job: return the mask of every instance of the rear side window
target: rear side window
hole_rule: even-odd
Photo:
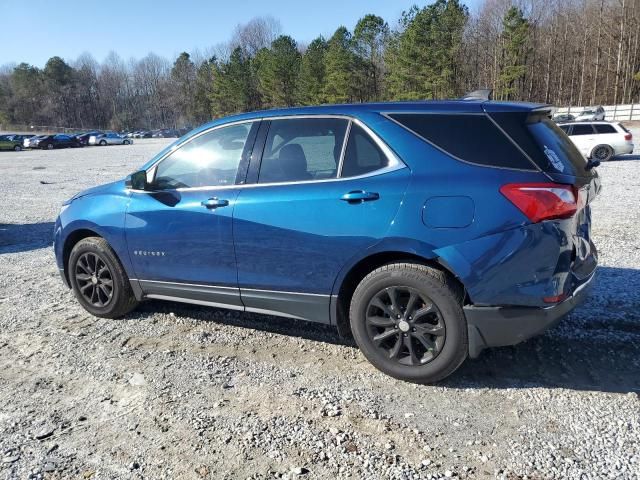
[[[592,135],[594,132],[592,125],[588,124],[576,124],[572,126],[571,135]]]
[[[605,124],[596,124],[595,127],[597,133],[600,134],[604,134],[617,133],[616,129],[611,125]]]
[[[391,114],[390,117],[429,142],[455,157],[466,162],[488,166],[532,170],[534,166],[485,114]]]
[[[350,131],[341,173],[341,177],[349,177],[363,175],[376,170],[384,168],[388,162],[386,157],[382,151],[369,135],[359,126],[354,123]]]
[[[258,183],[272,183],[314,180],[336,178],[339,161],[345,137],[348,121],[343,119],[331,118],[296,118],[290,119],[273,120],[270,124],[260,168]]]
[[[581,176],[591,176],[592,172],[586,169],[586,161],[566,134],[566,129],[572,127],[571,125],[564,125],[560,127],[548,117],[548,111],[536,111],[532,112],[495,112],[490,115],[503,129],[527,154],[542,170],[547,172]],[[593,134],[591,124],[580,124],[572,126],[587,127]]]

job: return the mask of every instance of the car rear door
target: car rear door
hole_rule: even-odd
[[[351,259],[360,255],[384,236],[392,222],[402,200],[409,178],[409,171],[380,139],[359,122],[345,117],[319,117],[278,118],[265,123],[263,153],[253,157],[248,180],[253,183],[242,188],[236,202],[233,224],[238,270],[238,280],[243,303],[248,311],[273,312],[313,321],[328,322],[330,299],[334,282],[341,268]]]
[[[611,146],[615,153],[620,152],[625,141],[624,138],[624,134],[616,129],[614,125],[606,123],[599,124],[593,124],[596,131],[596,143],[599,145],[603,144]]]
[[[148,297],[174,300],[185,299],[197,303],[242,309],[237,283],[236,261],[233,242],[232,215],[240,185],[244,181],[251,151],[259,123],[250,121],[211,129],[191,138],[171,151],[146,173],[151,185],[150,190],[140,191],[132,190],[125,225],[128,251],[139,285]]]

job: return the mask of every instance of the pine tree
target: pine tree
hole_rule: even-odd
[[[326,101],[330,103],[342,103],[347,102],[353,99],[355,83],[354,68],[354,56],[352,50],[352,41],[350,32],[344,27],[339,27],[328,42],[328,46],[325,58],[325,73],[326,79],[324,93]]]
[[[498,80],[498,87],[497,98],[507,100],[517,98],[527,70],[527,60],[530,26],[528,21],[524,16],[522,10],[516,7],[512,6],[506,13],[503,20],[503,30],[501,38],[502,42],[502,67]]]
[[[292,106],[296,104],[297,94],[297,84],[300,70],[301,56],[295,41],[290,36],[281,36],[272,42],[270,49],[261,49],[256,56],[256,70],[258,77],[260,91],[264,103],[266,107]]]
[[[387,50],[387,61],[389,65],[388,86],[388,96],[395,99],[429,99],[451,97],[459,93],[456,76],[459,54],[468,13],[468,9],[457,0],[438,0],[425,8],[414,7],[402,15],[401,22],[402,30],[391,37]]]
[[[170,93],[172,97],[172,105],[177,116],[184,121],[191,122],[194,118],[194,112],[195,108],[194,101],[194,95],[196,76],[196,68],[188,53],[182,52],[175,61],[171,71],[172,88]]]
[[[228,61],[216,64],[214,68],[214,79],[212,92],[210,96],[212,113],[215,117],[257,109],[261,105],[255,81],[251,59],[246,56],[241,48],[237,47],[232,52]]]
[[[298,83],[298,98],[300,102],[305,105],[321,104],[325,102],[324,92],[326,79],[325,78],[325,57],[328,46],[324,38],[321,36],[312,41],[309,45],[302,58],[300,70],[300,75]]]

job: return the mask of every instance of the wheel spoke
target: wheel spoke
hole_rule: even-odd
[[[445,334],[445,330],[443,326],[439,323],[440,324],[433,325],[428,323],[424,323],[419,325],[415,325],[414,328],[422,335],[427,335],[425,334],[436,336],[442,336]]]
[[[85,281],[90,281],[92,277],[93,276],[87,273],[76,273],[76,278],[77,280],[87,282]]]
[[[405,336],[407,337],[402,337],[404,338],[404,342],[409,352],[409,361],[411,365],[415,365],[419,363],[419,361],[416,355],[413,344],[411,336]]]
[[[90,282],[80,287],[80,291],[83,293],[90,287],[91,287],[94,285]]]
[[[412,316],[416,303],[419,299],[419,297],[416,293],[412,291],[408,300],[404,314],[404,318],[405,320]]]
[[[104,285],[100,284],[101,285],[98,285],[100,291],[106,296],[107,300],[110,298],[111,294],[111,293]]]
[[[385,340],[395,335],[399,335],[398,331],[394,329],[389,329],[373,337],[373,341],[377,344],[379,345],[381,343]]]
[[[423,334],[419,334],[413,333],[413,337],[417,339],[427,350],[431,351],[435,349],[435,343],[424,335]]]
[[[395,322],[391,319],[386,317],[376,316],[368,316],[367,318],[367,322],[371,325],[378,327],[388,327],[393,326]]]
[[[113,286],[113,280],[111,279],[102,279],[101,282],[104,285],[111,287]]]
[[[403,344],[404,346],[403,337],[399,334],[394,345],[390,351],[389,352],[389,358],[397,358],[399,355],[401,351]]]
[[[393,318],[395,316],[393,311],[391,310],[390,310],[389,306],[384,303],[379,297],[377,297],[372,300],[371,305],[372,305],[380,309],[385,313],[391,317]]]
[[[400,309],[398,304],[397,301],[397,291],[395,287],[390,287],[386,289],[387,293],[391,302],[391,308],[392,312],[394,312],[392,316],[394,316],[400,313]]]
[[[422,317],[436,312],[435,306],[432,303],[428,305],[417,310],[413,316],[413,321],[417,322],[421,321]]]

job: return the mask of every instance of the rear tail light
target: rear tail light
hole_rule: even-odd
[[[519,183],[517,184],[508,184],[504,185],[500,188],[500,192],[518,208],[531,222],[536,223],[546,220],[568,218],[575,214],[578,208],[576,191],[572,186],[550,183]]]
[[[631,133],[627,133],[624,138],[625,138],[626,141],[628,141],[632,140],[632,135]]]

